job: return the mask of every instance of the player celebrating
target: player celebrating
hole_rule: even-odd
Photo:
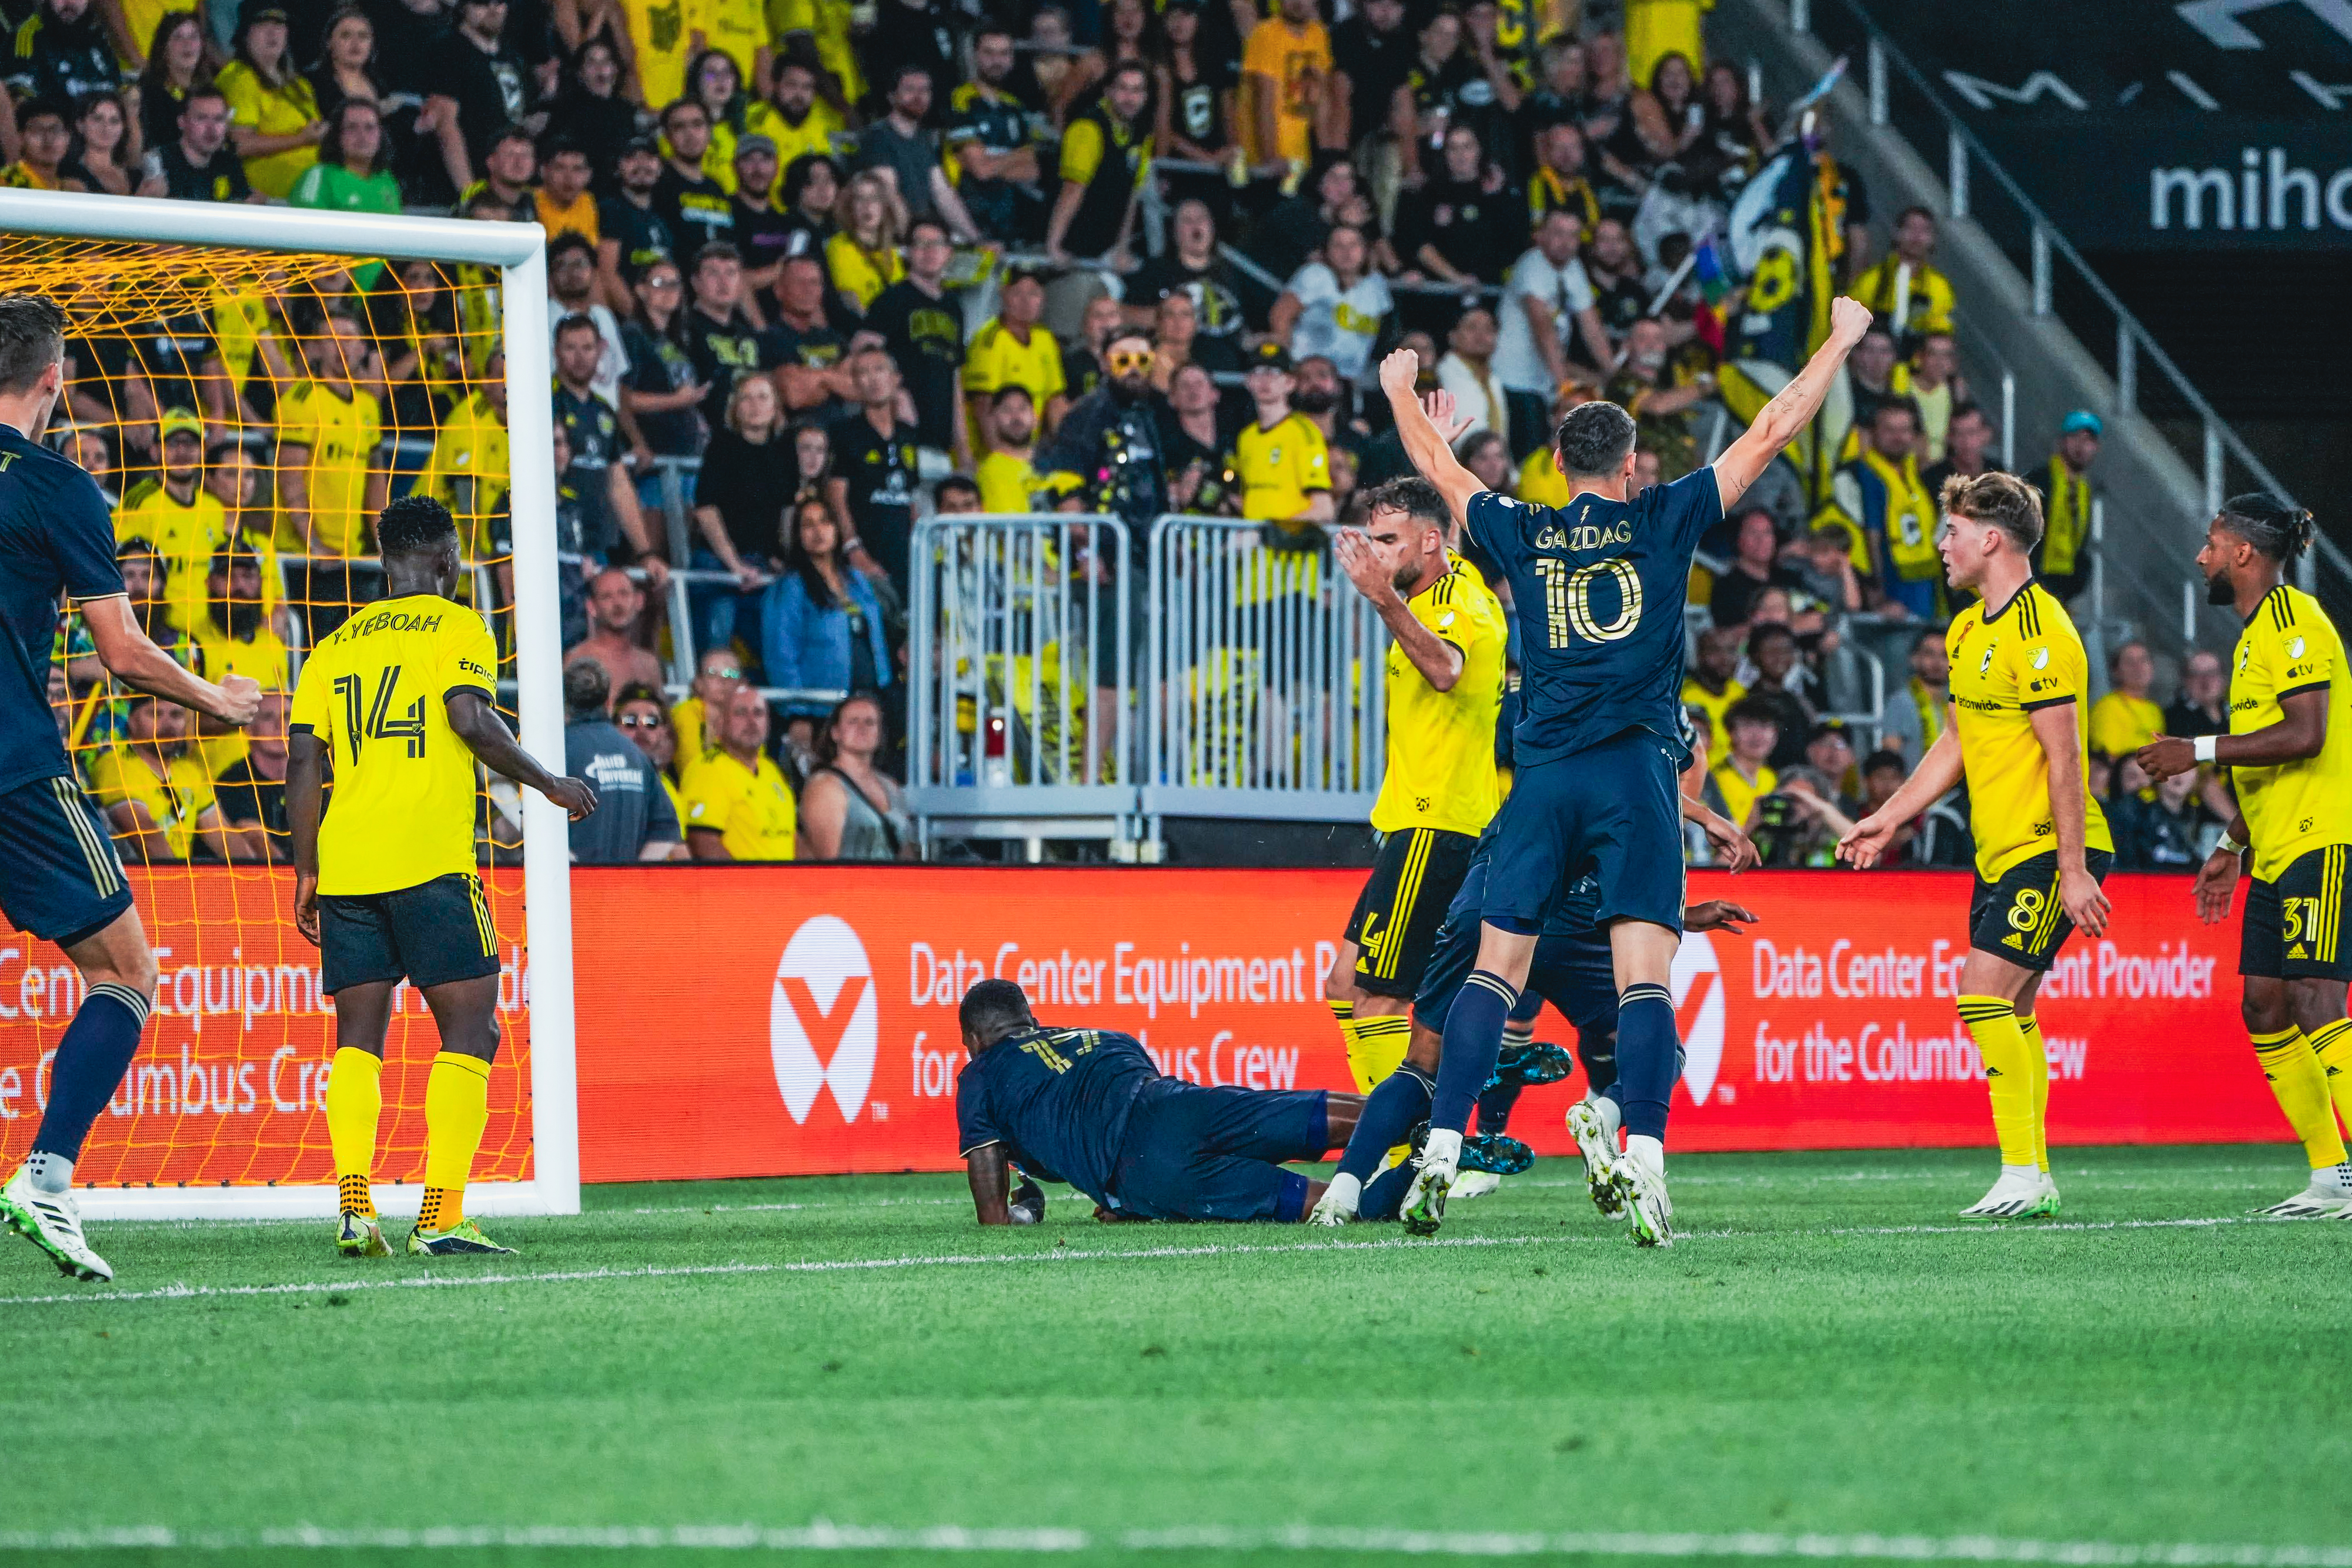
[[[1874,864],[1894,833],[1966,778],[1978,874],[1969,912],[1970,942],[1957,1007],[1982,1056],[2001,1159],[2000,1176],[1962,1218],[1994,1220],[2054,1216],[2061,1207],[2047,1159],[2048,1065],[2033,1003],[2042,979],[2074,925],[2095,937],[2105,930],[2110,905],[2100,887],[2114,847],[2102,812],[2085,785],[2087,735],[2080,709],[2087,701],[2088,669],[2082,642],[2061,603],[2033,578],[2030,557],[2043,531],[2040,491],[2010,475],[1993,473],[1947,479],[1940,499],[1946,520],[1939,546],[1950,586],[1977,595],[1947,630],[1952,719],[1895,795],[1840,841],[1839,855],[1860,869]]]
[[[338,1250],[348,1256],[388,1256],[370,1190],[381,1104],[382,1059],[394,989],[404,978],[416,987],[432,1012],[442,1041],[425,1089],[427,1142],[423,1207],[405,1247],[418,1254],[508,1253],[463,1215],[463,1191],[487,1121],[488,1076],[499,1040],[498,937],[475,862],[476,761],[548,797],[578,821],[596,808],[592,785],[551,775],[523,750],[495,708],[497,649],[484,617],[449,599],[461,571],[457,527],[442,504],[415,494],[391,503],[376,521],[386,595],[354,614],[311,653],[291,706],[286,798],[296,869],[295,925],[322,952],[322,989],[334,998],[337,1043],[324,1103],[341,1194]],[[331,810],[322,789],[328,768],[335,775]]]
[[[1495,733],[1503,694],[1507,631],[1500,605],[1446,548],[1451,518],[1444,499],[1427,480],[1408,477],[1381,486],[1370,497],[1363,532],[1343,531],[1334,537],[1334,557],[1392,634],[1385,666],[1386,772],[1370,822],[1382,836],[1377,862],[1362,888],[1325,985],[1359,1091],[1369,1092],[1396,1069],[1406,1050],[1412,1001],[1436,934],[1498,802]]]
[[[217,686],[180,667],[141,631],[119,571],[109,504],[94,480],[72,462],[38,444],[61,390],[66,315],[46,297],[0,294],[0,615],[12,655],[0,669],[0,905],[15,926],[60,946],[80,973],[84,994],[49,1066],[47,1103],[27,1158],[0,1190],[0,1217],[75,1279],[110,1281],[112,1268],[87,1244],[70,1184],[88,1129],[112,1097],[136,1050],[152,1004],[158,972],[123,870],[102,820],[80,789],[48,702],[48,680],[62,599],[80,612],[104,667],[125,685],[242,727],[257,713],[260,691],[252,679],[231,674]]]
[[[2281,1217],[2352,1216],[2352,1176],[2336,1113],[2352,1121],[2352,1022],[2346,1019],[2347,986],[2352,968],[2344,909],[2352,833],[2352,684],[2339,635],[2315,600],[2284,580],[2315,531],[2311,514],[2255,493],[2231,498],[2211,523],[2198,561],[2213,603],[2232,605],[2246,624],[2235,649],[2230,695],[2231,733],[2193,739],[2161,737],[2137,752],[2139,763],[2159,780],[2207,762],[2230,766],[2241,809],[2195,883],[2196,910],[2208,925],[2226,918],[2246,848],[2253,850],[2252,877],[2242,922],[2242,1015],[2259,1061],[2310,1163],[2307,1189],[2261,1213]]]
[[[1871,313],[1843,298],[1832,304],[1830,339],[1713,466],[1628,499],[1635,465],[1633,419],[1613,402],[1572,408],[1558,427],[1555,460],[1570,490],[1566,508],[1530,506],[1488,491],[1458,461],[1413,393],[1418,357],[1402,350],[1384,360],[1381,373],[1407,455],[1462,517],[1473,540],[1505,570],[1525,629],[1514,789],[1501,810],[1476,966],[1448,1015],[1428,1139],[1406,1223],[1418,1234],[1435,1230],[1456,1172],[1470,1105],[1493,1072],[1506,1018],[1517,1001],[1540,931],[1573,883],[1590,873],[1601,882],[1595,923],[1608,928],[1620,994],[1619,1069],[1624,1087],[1626,1149],[1615,1170],[1637,1243],[1660,1246],[1672,1239],[1663,1148],[1678,1041],[1667,983],[1682,925],[1684,880],[1675,778],[1686,761],[1675,722],[1683,662],[1682,604],[1696,542],[1813,416]],[[1450,399],[1434,411],[1452,421]]]

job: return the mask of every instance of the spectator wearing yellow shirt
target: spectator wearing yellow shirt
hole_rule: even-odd
[[[2092,706],[2088,723],[2088,749],[2118,758],[2130,757],[2165,730],[2163,710],[2148,695],[2155,675],[2154,659],[2145,643],[2134,640],[2117,647],[2110,659],[2111,690]]]
[[[1328,33],[1319,19],[1315,0],[1281,0],[1279,16],[1262,21],[1251,30],[1244,49],[1242,69],[1249,104],[1249,123],[1255,162],[1261,173],[1270,174],[1310,159],[1331,79],[1333,58]]]
[[[310,636],[313,643],[341,623],[354,604],[349,569],[341,562],[367,549],[368,520],[385,505],[389,476],[374,462],[383,425],[376,396],[358,381],[371,351],[354,319],[339,312],[328,315],[301,343],[309,375],[280,396],[276,412],[276,486],[279,507],[277,540],[279,550],[312,558],[303,571],[302,599],[311,609]]]
[[[1708,721],[1707,744],[1709,756],[1722,759],[1731,755],[1731,741],[1725,716],[1732,706],[1747,695],[1747,688],[1734,677],[1741,653],[1741,634],[1735,628],[1714,628],[1698,638],[1696,661],[1679,695],[1684,707],[1702,711]]]
[[[125,739],[94,757],[89,768],[92,796],[103,811],[126,863],[167,864],[187,862],[199,848],[215,860],[253,860],[262,856],[246,834],[230,832],[223,821],[211,779],[197,758],[188,754],[186,709],[142,693],[129,699]]]
[[[567,233],[579,235],[593,246],[602,244],[596,200],[589,192],[592,172],[587,152],[569,141],[551,141],[541,164],[541,184],[532,199],[534,214],[550,239]]]
[[[288,11],[276,5],[265,5],[242,14],[236,38],[236,58],[222,69],[215,80],[233,114],[229,138],[254,190],[280,200],[289,196],[299,178],[317,161],[317,148],[326,131],[310,83],[298,73],[289,47]]]
[[[788,172],[798,158],[806,154],[832,155],[835,137],[846,124],[839,111],[818,97],[814,68],[803,61],[785,57],[777,59],[772,70],[770,97],[751,103],[744,114],[745,133],[767,136],[775,145],[778,167]]]
[[[231,674],[247,676],[266,691],[289,689],[292,685],[291,657],[287,644],[268,623],[264,607],[262,562],[254,550],[240,544],[222,549],[201,569],[205,613],[194,628],[186,662],[191,670],[217,684]],[[248,756],[246,732],[204,715],[197,718],[195,748],[206,778],[215,779]]]
[[[716,733],[709,716],[724,713],[734,690],[742,683],[742,671],[737,656],[730,649],[711,649],[701,654],[689,695],[670,709],[669,717],[676,739],[676,755],[679,775],[716,743]]]
[[[684,94],[688,60],[702,44],[698,26],[689,17],[689,11],[700,8],[691,0],[620,0],[632,52],[640,103],[652,108],[665,107]]]
[[[982,512],[1003,514],[1025,513],[1033,509],[1032,497],[1042,482],[1033,467],[1035,436],[1034,403],[1026,389],[1017,384],[1002,387],[992,399],[985,455],[978,463],[975,475]]]
[[[60,189],[60,171],[72,145],[72,133],[64,107],[38,99],[17,105],[19,158],[0,170],[0,187],[56,191]]]
[[[747,85],[768,81],[772,64],[772,36],[764,6],[754,0],[704,0],[696,9],[698,29],[707,50],[719,52],[734,68],[734,80],[729,90],[730,99],[740,99]],[[690,83],[709,108],[708,61],[698,58],[690,67]],[[729,119],[732,129],[742,130],[743,120],[740,102],[735,102]]]
[[[492,526],[506,517],[510,469],[503,352],[493,352],[484,380],[443,417],[426,465],[415,488],[446,506],[457,521],[465,559],[477,562],[493,554]]]
[[[1778,789],[1778,776],[1766,761],[1780,741],[1780,724],[1770,707],[1745,700],[1731,706],[1727,715],[1730,751],[1710,771],[1708,785],[1716,793],[1722,814],[1746,830],[1751,827],[1757,802]]]
[[[1948,278],[1928,264],[1938,240],[1935,218],[1925,207],[1912,206],[1895,219],[1891,253],[1855,279],[1851,294],[1874,311],[1874,316],[1901,338],[1916,340],[1927,334],[1951,332],[1956,295]]]
[[[1032,432],[1050,437],[1067,408],[1066,382],[1060,348],[1053,335],[1040,325],[1045,297],[1043,282],[1031,271],[1013,272],[1003,286],[999,317],[984,324],[967,345],[963,383],[972,424],[983,451],[993,444],[991,431],[997,393],[1015,386],[1027,393],[1032,406]]]
[[[827,94],[837,109],[862,101],[867,87],[851,37],[855,0],[770,0],[772,32],[781,41],[778,48],[793,50],[793,57],[821,68],[834,78],[838,97]],[[808,43],[793,40],[793,34],[808,34]]]
[[[766,701],[754,687],[738,685],[730,691],[717,747],[687,767],[681,784],[689,848],[696,861],[784,862],[793,860],[798,809],[781,770],[764,750],[772,721]]]
[[[869,169],[854,176],[845,183],[836,210],[845,214],[840,229],[825,244],[826,265],[835,288],[861,316],[883,289],[907,276],[898,246],[905,227],[903,204],[882,174]]]
[[[174,406],[159,422],[162,466],[156,473],[128,487],[113,517],[117,542],[135,538],[146,539],[164,560],[172,588],[169,613],[171,624],[193,632],[204,613],[203,583],[213,553],[229,541],[230,526],[226,509],[204,486],[204,423],[192,411]]]

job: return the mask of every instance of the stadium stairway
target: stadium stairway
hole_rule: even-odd
[[[1999,423],[2002,372],[2014,377],[2013,441],[2016,467],[2029,476],[2047,461],[2061,419],[2070,410],[2087,407],[2105,422],[2105,436],[2093,476],[2105,497],[2102,611],[2081,600],[2074,608],[2089,647],[2095,685],[2105,689],[2105,651],[2128,636],[2144,637],[2168,664],[2196,644],[2226,651],[2238,632],[2233,616],[2206,607],[2191,563],[2211,514],[2208,485],[2218,479],[2223,491],[2252,487],[2253,478],[2235,461],[2218,462],[2211,476],[2200,474],[2156,424],[2120,399],[2116,377],[2053,310],[2036,314],[2031,279],[1974,215],[1955,219],[1939,145],[1931,161],[1904,134],[1900,114],[1873,125],[1865,53],[1856,46],[1845,78],[1825,102],[1835,153],[1864,180],[1881,246],[1889,220],[1906,206],[1920,205],[1937,214],[1941,235],[1935,264],[1948,276],[1959,301],[1955,319],[1963,369],[1977,399]],[[1714,57],[1759,71],[1768,100],[1784,105],[1801,96],[1831,68],[1838,52],[1793,23],[1787,0],[1718,0],[1707,25]],[[1833,0],[1797,0],[1799,9],[1839,23],[1838,42],[1860,36],[1857,16]],[[1999,195],[1991,173],[1975,162],[1969,177],[1972,209]],[[2340,559],[2329,562],[2316,591],[2332,602],[2341,586]],[[1890,66],[1885,75],[1917,106],[1917,90]],[[2142,357],[2140,382],[2152,383],[2160,372]]]

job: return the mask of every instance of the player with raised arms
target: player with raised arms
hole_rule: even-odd
[[[457,523],[441,503],[413,494],[385,507],[375,525],[386,590],[318,646],[305,664],[290,711],[286,799],[296,870],[294,916],[298,930],[322,951],[321,988],[334,998],[337,1043],[324,1103],[340,1191],[339,1251],[348,1256],[388,1256],[372,1196],[383,1051],[394,987],[413,982],[432,1011],[441,1041],[425,1088],[427,1144],[422,1209],[405,1245],[412,1254],[508,1253],[463,1214],[463,1193],[488,1118],[488,1077],[499,1041],[498,936],[476,864],[476,762],[541,793],[580,821],[596,809],[595,789],[583,779],[551,775],[522,748],[495,707],[497,646],[483,615],[450,599],[462,570]]]
[[[1995,1221],[2056,1215],[2061,1205],[2047,1156],[2048,1061],[2034,1007],[2041,981],[2075,925],[2095,937],[2105,931],[2110,905],[2101,888],[2114,848],[2103,813],[2086,788],[2088,665],[2082,641],[2061,602],[2034,579],[2030,558],[2044,527],[2040,491],[2012,476],[1994,472],[1947,479],[1939,500],[1944,515],[1939,545],[1949,585],[1977,597],[1947,628],[1950,719],[1908,780],[1840,841],[1838,854],[1860,869],[1874,864],[1895,831],[1966,779],[1978,872],[1969,910],[1970,941],[1956,1006],[1982,1057],[2002,1166],[1995,1184],[1961,1218]]]
[[[113,1095],[137,1049],[156,988],[157,967],[106,824],[80,789],[47,697],[51,660],[64,603],[79,612],[103,666],[126,685],[241,727],[256,716],[261,691],[251,678],[230,674],[218,686],[181,667],[141,631],[118,568],[110,505],[90,475],[38,442],[61,392],[66,315],[39,294],[0,294],[0,620],[5,620],[6,659],[0,662],[0,907],[16,927],[61,947],[81,976],[81,998],[48,1066],[47,1098],[27,1157],[0,1190],[0,1216],[72,1278],[110,1281],[112,1268],[89,1246],[71,1191],[72,1173],[90,1125]]]
[[[2312,514],[2258,493],[2231,497],[2211,522],[2197,560],[2214,604],[2232,605],[2245,624],[2233,653],[2227,735],[2190,738],[2161,737],[2137,752],[2139,763],[2158,780],[2207,763],[2230,767],[2241,810],[2199,874],[2194,892],[2197,913],[2209,925],[2226,919],[2247,849],[2254,855],[2242,925],[2242,1017],[2263,1070],[2310,1164],[2305,1190],[2261,1212],[2281,1218],[2352,1217],[2352,1170],[2336,1117],[2352,1122],[2352,1022],[2345,1015],[2352,957],[2345,915],[2348,860],[2352,862],[2352,685],[2340,636],[2315,598],[2285,582],[2287,570],[2311,543]]]
[[[1611,402],[1572,408],[1559,425],[1554,459],[1570,491],[1566,507],[1528,505],[1486,490],[1455,457],[1436,421],[1455,422],[1449,396],[1434,394],[1428,411],[1413,396],[1418,357],[1400,350],[1380,370],[1407,455],[1462,518],[1471,538],[1504,570],[1523,622],[1521,716],[1514,737],[1515,784],[1499,814],[1476,963],[1447,1017],[1428,1137],[1404,1220],[1417,1235],[1435,1231],[1456,1172],[1470,1109],[1494,1071],[1506,1019],[1517,1002],[1540,932],[1577,881],[1591,873],[1600,882],[1594,924],[1608,929],[1620,998],[1619,1062],[1627,1146],[1614,1171],[1637,1243],[1661,1246],[1672,1238],[1663,1147],[1678,1044],[1667,981],[1683,925],[1684,873],[1676,778],[1687,761],[1676,717],[1684,660],[1683,604],[1696,542],[1812,418],[1871,314],[1855,301],[1834,300],[1828,340],[1714,465],[1631,497],[1636,431],[1631,414]]]

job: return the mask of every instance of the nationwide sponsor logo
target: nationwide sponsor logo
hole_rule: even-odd
[[[823,1088],[829,1088],[845,1122],[855,1122],[865,1104],[876,1065],[879,1039],[877,991],[867,954],[855,929],[838,916],[822,914],[804,922],[787,943],[779,963],[771,998],[771,1052],[779,1092],[795,1124],[804,1124]]]
[[[1670,992],[1685,1055],[1683,1082],[1695,1105],[1705,1105],[1715,1085],[1722,1064],[1726,1030],[1725,980],[1710,937],[1699,933],[1685,933],[1670,968]]]

